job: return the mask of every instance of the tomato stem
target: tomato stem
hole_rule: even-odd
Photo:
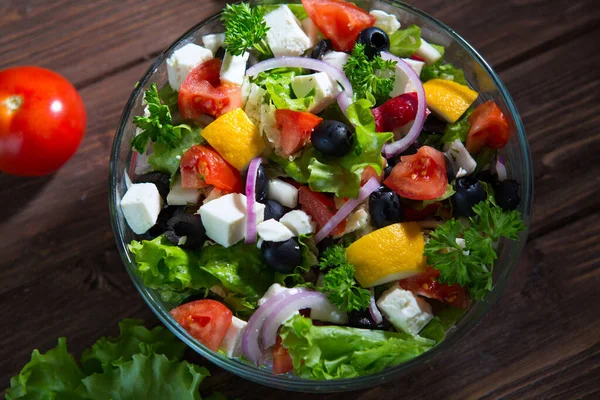
[[[4,102],[6,107],[8,108],[9,112],[14,112],[18,110],[22,105],[24,101],[23,97],[21,96],[16,95],[12,96],[9,96]]]

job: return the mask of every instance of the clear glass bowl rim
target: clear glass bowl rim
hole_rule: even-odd
[[[483,301],[478,302],[447,336],[443,342],[417,358],[394,367],[390,367],[379,373],[361,377],[332,380],[306,380],[274,375],[270,372],[225,357],[206,348],[189,335],[170,315],[167,309],[161,305],[160,299],[145,286],[135,271],[135,261],[130,258],[121,228],[117,220],[118,195],[117,182],[118,155],[125,129],[129,123],[130,113],[141,93],[142,89],[165,58],[191,34],[205,25],[220,19],[220,12],[197,24],[186,32],[157,57],[134,88],[121,117],[112,147],[109,169],[109,204],[111,223],[119,253],[134,284],[144,300],[163,324],[192,349],[213,363],[243,378],[268,386],[285,390],[305,392],[336,392],[362,389],[386,383],[418,366],[428,363],[468,333],[499,298],[505,287],[509,276],[517,264],[525,244],[528,232],[523,232],[511,253],[509,265],[504,267],[503,272],[498,278],[494,288]],[[446,33],[474,58],[489,75],[500,93],[515,123],[519,143],[524,157],[522,161],[526,171],[526,179],[521,183],[523,196],[522,201],[525,205],[523,216],[526,227],[530,224],[533,198],[533,167],[525,130],[519,114],[512,98],[500,78],[478,52],[464,39],[452,29],[426,13],[406,3],[390,0],[379,0],[385,3],[416,15]],[[259,0],[251,3],[261,3]]]

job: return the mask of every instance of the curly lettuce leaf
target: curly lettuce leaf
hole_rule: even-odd
[[[389,52],[399,57],[406,58],[410,57],[415,54],[421,45],[421,31],[419,27],[415,25],[412,25],[403,30],[398,30],[388,37],[390,42]]]
[[[256,78],[251,79],[253,83],[266,90],[266,101],[270,101],[274,105],[276,109],[289,109],[297,111],[307,111],[314,102],[314,93],[310,93],[307,97],[297,98],[294,93],[291,86],[292,79],[296,76],[304,74],[304,70],[300,68],[279,68],[268,71],[261,72]]]
[[[434,345],[435,341],[417,336],[413,336],[403,333],[361,329],[337,326],[314,326],[310,319],[297,315],[285,323],[281,330],[283,344],[290,354],[294,367],[294,373],[298,376],[305,379],[327,379],[350,378],[367,375],[379,372],[388,367],[400,364],[418,356],[428,350]]]
[[[175,146],[171,148],[159,143],[155,143],[153,147],[153,153],[148,156],[148,162],[152,167],[156,171],[164,172],[173,175],[178,171],[180,164],[180,159],[177,157],[180,156],[191,147],[195,144],[202,144],[204,141],[200,133],[201,129],[194,127],[187,131],[182,131],[182,136],[180,141]]]
[[[434,340],[438,343],[442,342],[445,338],[448,330],[452,328],[465,313],[465,309],[448,306],[438,312],[436,316],[423,328],[419,334],[422,337]]]

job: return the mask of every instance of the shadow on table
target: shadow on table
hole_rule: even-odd
[[[0,173],[0,223],[11,217],[19,213],[22,209],[26,207],[29,202],[35,199],[38,193],[42,191],[47,184],[54,178],[54,174],[41,177],[29,177],[13,176]]]

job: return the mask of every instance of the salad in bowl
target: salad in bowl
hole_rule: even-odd
[[[400,21],[392,9],[364,9],[343,0],[303,0],[301,4],[251,5],[245,2],[227,6],[220,16],[222,29],[199,36],[197,41],[183,41],[165,54],[167,84],[149,83],[139,99],[140,114],[134,117],[129,170],[123,174],[127,189],[115,197],[132,239],[126,246],[138,280],[168,307],[171,317],[203,347],[242,364],[291,379],[320,380],[352,378],[375,374],[409,361],[438,346],[466,312],[485,299],[494,287],[494,266],[503,243],[518,240],[527,220],[518,210],[522,195],[521,183],[511,177],[511,159],[503,160],[503,152],[515,129],[499,103],[484,99],[459,66],[446,61],[444,45],[424,39],[420,26]]]

